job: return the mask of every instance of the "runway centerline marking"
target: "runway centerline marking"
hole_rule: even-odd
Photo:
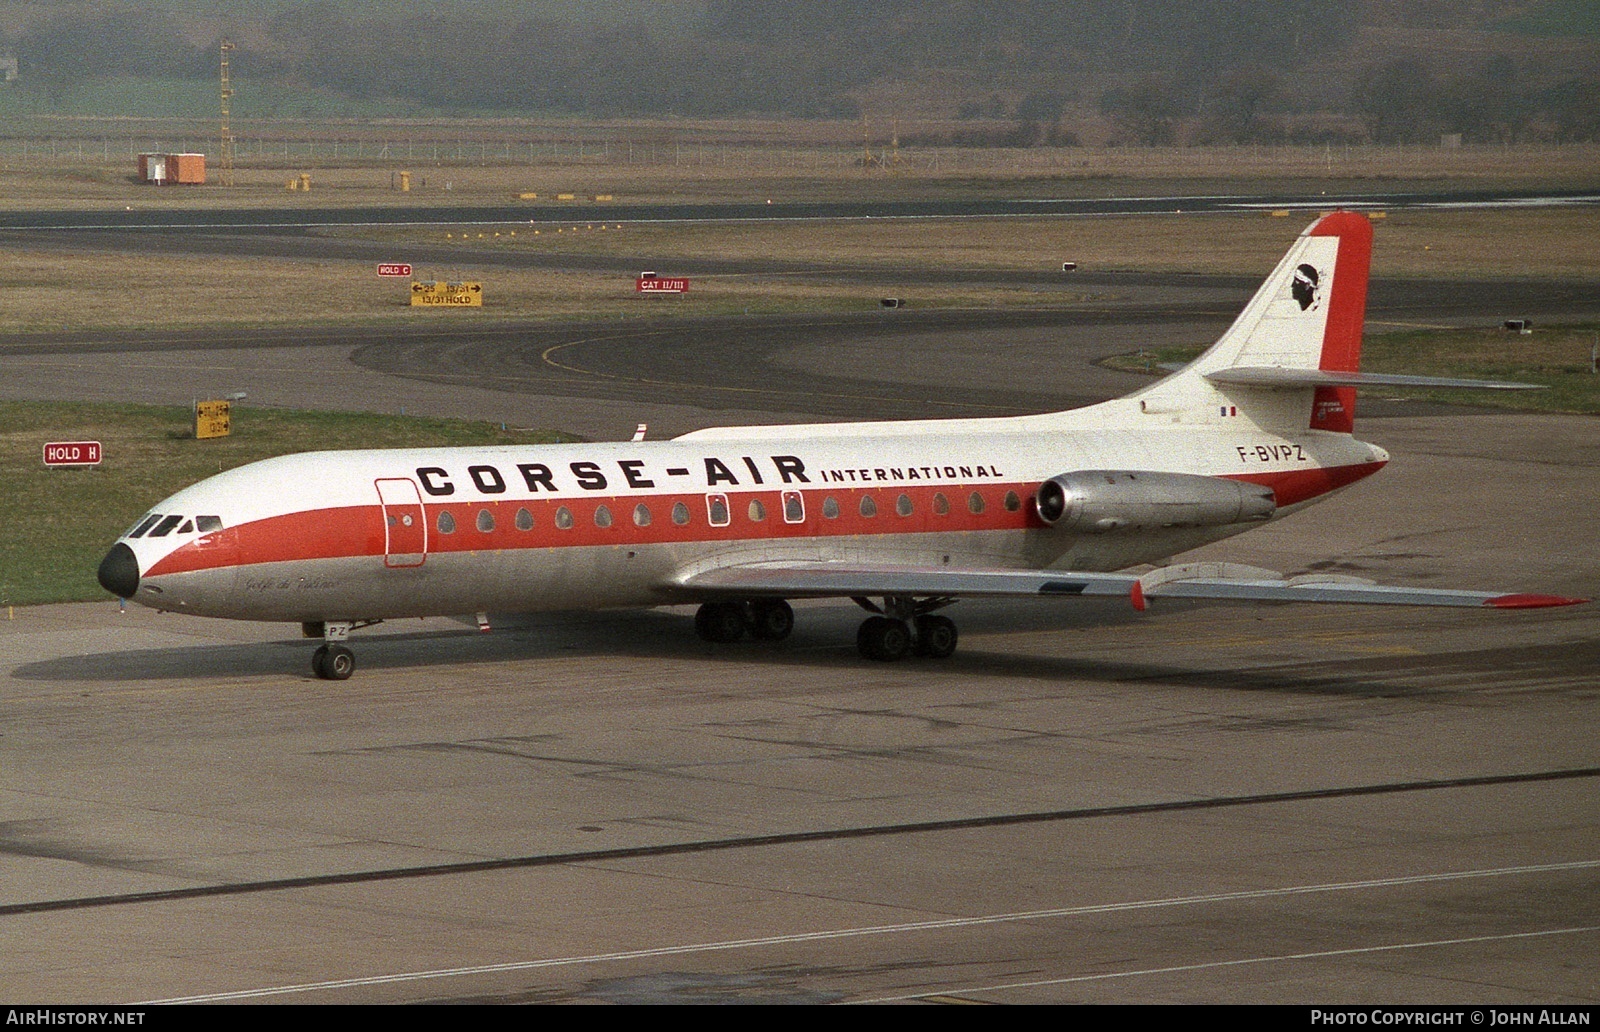
[[[142,1001],[139,1006],[219,1002],[449,978],[588,965],[620,961],[888,935],[907,934],[1103,914],[1451,882],[1472,879],[1596,869],[1600,867],[1600,858],[1569,862],[1398,876],[1347,882],[1322,883],[1055,908],[882,925],[864,926],[542,959],[377,975]],[[1358,948],[1353,950],[1223,962],[1167,969],[1150,969],[1149,973],[1307,957],[1408,947],[1398,946]],[[1575,933],[1600,929],[1596,926],[1519,935]],[[1079,980],[1113,976],[1077,976]],[[1439,944],[1474,940],[1439,940]],[[929,996],[952,991],[940,989]],[[1517,936],[1484,936],[1488,939]]]
[[[1587,933],[1600,931],[1600,925],[1507,933],[1329,950],[1142,969],[953,989],[948,988],[929,993],[872,998],[847,1002],[857,1005],[900,1002],[957,995],[1071,984],[1113,979],[1180,973],[1240,966],[1327,958],[1468,944]]]

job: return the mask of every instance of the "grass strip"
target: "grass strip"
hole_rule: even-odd
[[[94,577],[99,561],[114,540],[155,503],[182,488],[221,471],[272,456],[326,448],[407,447],[549,443],[563,438],[555,432],[503,430],[500,424],[401,416],[234,407],[232,437],[196,441],[188,408],[80,403],[5,402],[0,403],[0,521],[0,606],[108,599]],[[50,469],[42,464],[42,446],[49,441],[100,440],[106,457],[98,468]]]

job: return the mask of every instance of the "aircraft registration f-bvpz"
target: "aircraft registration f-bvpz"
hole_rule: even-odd
[[[326,639],[312,660],[319,677],[345,679],[355,662],[344,642],[351,629],[395,617],[482,614],[699,603],[695,629],[707,640],[782,639],[794,625],[788,598],[850,597],[871,612],[857,635],[862,655],[880,660],[952,654],[957,628],[937,611],[962,596],[1126,597],[1140,610],[1154,597],[1521,608],[1583,601],[1547,595],[1391,587],[1326,574],[1292,578],[1233,564],[1181,564],[1125,573],[1283,517],[1381,469],[1388,453],[1352,437],[1355,388],[1365,385],[1514,387],[1518,385],[1358,372],[1372,238],[1371,222],[1357,213],[1335,212],[1306,229],[1226,333],[1191,365],[1133,395],[1071,411],[1018,417],[705,429],[662,442],[314,452],[264,460],[211,477],[164,500],[115,543],[99,568],[100,584],[121,597],[163,610],[234,619],[301,622],[307,635]]]

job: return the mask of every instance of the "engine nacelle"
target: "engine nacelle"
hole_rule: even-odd
[[[1076,532],[1100,533],[1129,528],[1196,527],[1219,526],[1262,521],[1272,517],[1276,508],[1275,493],[1268,487],[1224,478],[1178,473],[1111,470],[1092,470],[1066,473],[1044,482],[1036,492],[1036,510],[1042,522]]]

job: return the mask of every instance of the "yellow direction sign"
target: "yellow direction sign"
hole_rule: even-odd
[[[228,436],[231,431],[230,402],[226,400],[196,401],[194,406],[195,428],[195,438],[204,439]]]
[[[416,306],[483,307],[483,291],[481,282],[442,283],[413,281],[411,285],[410,305]]]

